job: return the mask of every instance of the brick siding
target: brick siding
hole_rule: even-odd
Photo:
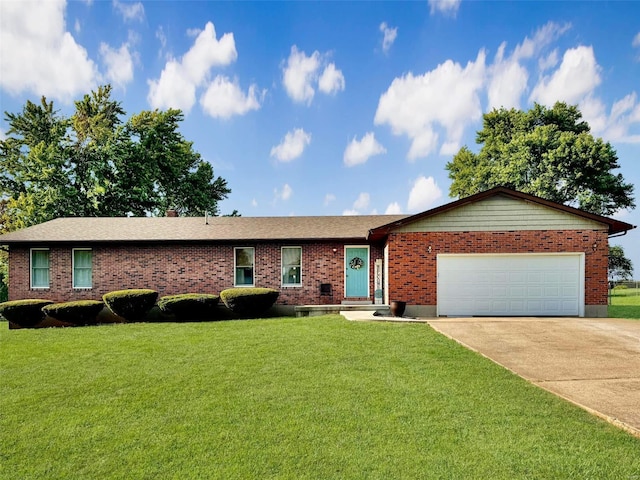
[[[72,249],[88,245],[55,246],[50,248],[50,289],[30,289],[29,259],[30,248],[12,246],[10,250],[10,274],[9,298],[13,300],[25,298],[45,298],[55,301],[63,301],[87,299],[100,299],[103,294],[115,290],[130,288],[150,288],[158,291],[160,296],[187,292],[216,293],[234,286],[234,247],[255,247],[255,263],[254,278],[255,286],[279,289],[280,295],[277,304],[288,305],[338,303],[344,300],[344,244],[339,242],[313,243],[265,243],[257,244],[248,242],[229,245],[210,245],[202,244],[180,245],[146,245],[142,246],[124,245],[119,246],[101,245],[93,247],[93,289],[72,289]],[[281,283],[281,250],[283,246],[302,246],[302,287],[284,287]],[[371,245],[370,250],[370,297],[349,300],[373,300],[374,286],[373,272],[375,259],[382,259],[382,245]],[[320,283],[329,283],[332,287],[332,296],[320,297]]]
[[[436,259],[438,254],[505,253],[536,253],[585,252],[585,305],[607,305],[608,236],[605,231],[582,231],[453,232],[391,233],[388,238],[389,258],[389,291],[390,297],[401,299],[412,305],[437,305],[437,284]],[[593,244],[597,242],[597,250],[593,251]],[[428,252],[429,245],[433,249]]]

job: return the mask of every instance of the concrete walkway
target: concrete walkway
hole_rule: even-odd
[[[533,383],[611,422],[640,437],[640,320],[568,318],[436,318],[426,320],[437,331],[476,351]]]
[[[437,331],[499,364],[531,382],[640,437],[640,320],[573,318],[418,318],[374,316],[372,312],[340,311],[348,320],[361,321],[426,322]]]

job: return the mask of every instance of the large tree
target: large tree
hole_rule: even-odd
[[[203,160],[178,130],[184,115],[178,110],[144,111],[123,121],[125,114],[120,103],[111,99],[111,86],[102,86],[75,103],[75,113],[69,118],[62,115],[43,97],[39,104],[28,101],[20,113],[5,113],[9,127],[6,140],[0,141],[0,199],[5,201],[2,222],[5,232],[62,216],[96,216],[161,215],[170,207],[183,215],[219,214],[218,203],[230,194],[226,180],[214,176],[212,166]]]
[[[588,123],[583,121],[579,108],[558,102],[551,109],[538,104],[528,111],[500,109],[483,115],[483,129],[477,133],[476,143],[483,145],[477,154],[466,147],[462,148],[446,166],[451,180],[450,195],[454,197],[463,197],[483,191],[496,186],[504,186],[601,215],[610,215],[620,209],[635,207],[633,196],[633,185],[626,182],[620,173],[613,173],[619,167],[616,152],[609,143],[591,135]]]

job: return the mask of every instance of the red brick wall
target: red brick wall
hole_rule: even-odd
[[[217,293],[234,285],[234,247],[255,247],[255,286],[274,288],[281,292],[277,304],[290,305],[330,303],[340,303],[344,298],[344,243],[286,243],[215,245],[170,245],[120,246],[101,245],[93,247],[93,289],[86,290],[72,289],[72,248],[86,245],[59,246],[50,248],[50,289],[30,289],[29,264],[29,247],[11,247],[10,254],[9,298],[13,300],[25,298],[46,298],[55,301],[64,301],[86,299],[100,299],[103,294],[115,290],[130,288],[151,288],[163,295],[193,292]],[[281,250],[281,246],[302,246],[302,287],[281,287]],[[361,299],[373,301],[374,287],[373,282],[374,260],[382,257],[382,247],[374,244],[370,249],[370,298]],[[320,283],[331,283],[333,297],[320,297]]]
[[[390,297],[401,299],[412,305],[437,305],[437,296],[436,258],[438,254],[475,253],[532,253],[585,252],[585,305],[607,305],[607,295],[608,237],[605,231],[528,231],[506,232],[441,232],[391,233],[388,238],[389,258],[389,291]],[[598,243],[597,251],[593,251],[593,243]],[[428,246],[432,247],[431,253],[428,252]]]

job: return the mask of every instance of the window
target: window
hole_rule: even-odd
[[[302,247],[283,247],[282,250],[281,260],[282,264],[282,286],[301,286],[301,263]]]
[[[92,251],[89,249],[73,249],[73,288],[92,288]]]
[[[49,249],[31,249],[31,288],[49,288],[50,279],[49,268]]]
[[[234,248],[235,256],[235,286],[254,286],[254,247],[245,247],[243,248]]]

